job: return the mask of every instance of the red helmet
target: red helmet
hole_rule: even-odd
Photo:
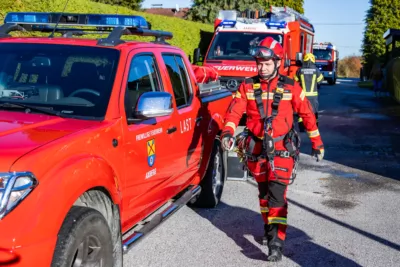
[[[251,49],[251,55],[257,59],[266,59],[264,60],[274,59],[279,60],[283,58],[284,54],[283,48],[282,47],[280,43],[273,38],[271,37],[267,37],[261,41],[258,46],[255,47]]]

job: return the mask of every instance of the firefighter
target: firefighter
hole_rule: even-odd
[[[319,104],[318,97],[318,93],[319,87],[322,82],[324,78],[320,71],[315,65],[315,56],[311,53],[307,53],[304,57],[302,67],[298,69],[294,79],[299,82],[306,96],[310,102],[313,108],[314,113],[317,121],[317,127],[318,125],[318,108]],[[304,132],[304,125],[301,118],[298,118],[299,128],[301,132]]]
[[[227,111],[221,137],[222,148],[230,151],[236,142],[238,150],[243,149],[244,161],[247,168],[258,183],[260,209],[264,224],[264,231],[263,244],[269,247],[268,261],[278,261],[282,259],[282,251],[286,235],[287,219],[287,206],[286,193],[287,187],[295,176],[295,170],[297,165],[299,152],[299,138],[293,127],[293,112],[295,111],[302,117],[312,143],[312,156],[316,157],[318,161],[322,161],[324,154],[324,147],[316,124],[316,120],[310,104],[300,86],[288,77],[279,75],[278,70],[282,63],[283,55],[283,47],[271,37],[267,37],[260,42],[258,46],[252,48],[251,55],[255,58],[258,69],[258,75],[244,80],[241,84]],[[245,130],[234,139],[233,137],[239,122],[244,112],[248,115]]]

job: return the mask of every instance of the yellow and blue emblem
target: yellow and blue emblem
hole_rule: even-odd
[[[147,148],[148,160],[148,164],[151,168],[154,165],[155,161],[156,154],[155,147],[155,139],[153,139],[148,141],[147,142]]]

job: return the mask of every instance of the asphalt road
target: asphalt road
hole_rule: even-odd
[[[357,88],[355,80],[344,79],[334,86],[324,85],[320,94],[320,130],[325,144],[326,154],[325,160],[319,164],[309,157],[310,143],[305,134],[302,134],[302,152],[300,169],[296,181],[289,188],[288,195],[289,203],[288,232],[283,262],[277,264],[266,262],[267,248],[258,243],[263,231],[257,196],[257,188],[253,182],[228,181],[225,186],[222,201],[218,207],[212,210],[184,207],[154,231],[125,256],[125,266],[219,266],[344,266],[399,266],[400,254],[400,106],[389,99],[375,99],[371,90]]]

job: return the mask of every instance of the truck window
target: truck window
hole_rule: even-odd
[[[273,37],[278,42],[283,45],[283,36],[280,34],[265,33],[253,32],[217,32],[214,38],[207,55],[207,60],[211,60],[215,59],[220,60],[247,60],[251,61],[254,60],[249,53],[252,44],[257,45],[260,41],[269,36]]]
[[[188,74],[186,67],[182,58],[180,55],[164,54],[163,57],[171,81],[175,99],[176,104],[178,108],[188,105],[191,99],[191,89],[189,81]]]
[[[135,56],[132,60],[130,66],[125,97],[125,109],[127,118],[130,118],[133,110],[136,106],[138,100],[141,95],[146,92],[157,91],[162,91],[163,89],[160,82],[159,73],[154,56],[151,54],[141,54]]]
[[[319,49],[315,49],[314,48],[313,53],[316,59],[321,60],[330,60],[332,59],[332,55],[331,50]]]

